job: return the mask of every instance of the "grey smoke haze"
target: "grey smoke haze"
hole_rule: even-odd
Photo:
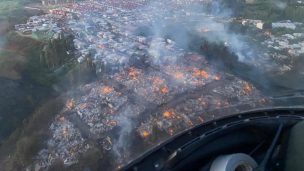
[[[287,2],[280,0],[273,0],[271,1],[272,5],[273,5],[282,10],[284,10],[287,6]]]
[[[232,15],[232,11],[221,6],[220,1],[212,1],[208,8],[201,4],[190,5],[180,10],[176,10],[169,5],[163,6],[163,4],[169,4],[173,1],[155,1],[151,3],[144,9],[141,11],[152,13],[156,21],[150,24],[154,36],[149,51],[150,55],[154,57],[156,63],[160,63],[162,61],[161,57],[168,56],[172,56],[174,62],[176,57],[175,53],[164,52],[164,45],[157,43],[160,37],[164,37],[168,35],[179,44],[178,45],[187,50],[191,42],[189,35],[190,32],[198,31],[202,29],[207,29],[211,31],[207,34],[195,33],[201,35],[211,43],[219,43],[227,45],[228,49],[238,56],[239,61],[247,63],[252,62],[252,54],[254,54],[254,50],[250,47],[249,43],[245,41],[244,36],[239,34],[233,33],[226,28],[225,23]],[[205,13],[205,17],[195,12],[198,11]],[[210,13],[215,17],[210,17]],[[170,26],[174,22],[174,27]],[[165,8],[167,10],[159,10]],[[205,10],[208,9],[208,12]],[[165,54],[167,55],[160,55]]]
[[[240,62],[249,63],[256,62],[256,56],[253,56],[256,52],[246,40],[244,36],[236,33],[233,33],[227,29],[226,24],[227,20],[232,17],[232,10],[223,8],[216,0],[211,6],[212,17],[207,11],[204,11],[205,7],[202,4],[190,5],[178,10],[173,7],[171,0],[153,1],[141,9],[137,9],[137,17],[143,16],[148,13],[152,15],[151,20],[143,24],[149,27],[149,32],[153,33],[149,35],[152,40],[149,46],[148,52],[152,58],[153,62],[158,65],[161,65],[167,62],[175,63],[177,60],[180,48],[187,50],[187,49],[191,43],[191,38],[189,33],[194,33],[205,38],[209,43],[225,44],[231,52],[237,55]],[[134,128],[136,124],[132,120],[132,110],[128,109],[122,113],[117,117],[118,125],[120,129],[118,137],[113,141],[113,151],[119,162],[123,162],[131,153],[131,139],[129,135],[137,128]],[[208,33],[199,33],[203,29],[210,30]],[[205,15],[200,15],[203,11]],[[198,10],[200,13],[196,13]]]
[[[233,12],[231,9],[225,8],[223,6],[221,1],[219,0],[212,0],[210,3],[212,4],[208,7],[212,9],[209,9],[211,14],[216,16],[223,17],[228,17],[232,16]]]
[[[131,120],[132,112],[128,106],[127,110],[126,110],[118,116],[117,117],[118,125],[120,128],[120,130],[119,135],[117,140],[113,142],[113,149],[116,156],[118,160],[117,159],[118,163],[124,162],[123,161],[124,159],[129,158],[130,153],[131,149],[130,144],[130,136],[129,136],[134,128],[134,126]]]
[[[170,46],[183,46],[181,47],[187,50],[187,48],[191,42],[189,35],[189,32],[196,32],[203,28],[211,30],[213,31],[203,36],[206,40],[213,43],[221,43],[226,44],[230,51],[236,54],[241,62],[248,62],[252,61],[253,50],[250,50],[249,46],[245,41],[242,35],[229,32],[224,23],[219,21],[226,21],[232,14],[230,10],[222,8],[219,3],[215,2],[212,6],[212,14],[216,15],[216,18],[212,17],[206,13],[203,15],[196,15],[195,11],[201,11],[205,8],[202,5],[188,6],[181,10],[175,10],[170,4],[171,0],[165,1],[153,1],[142,9],[136,10],[139,12],[138,16],[142,16],[146,13],[152,14],[151,22],[144,23],[148,25],[152,33],[151,39],[152,38],[148,51],[153,60],[154,63],[161,65],[165,62],[170,62],[175,63],[179,52],[176,52],[177,48],[170,50]],[[118,125],[121,129],[119,133],[119,137],[113,142],[113,149],[115,154],[120,162],[127,158],[131,151],[130,142],[130,138],[129,136],[134,129],[134,124],[131,119],[132,114],[132,110],[128,109],[121,114],[117,119],[118,121]],[[179,43],[178,45],[171,41],[171,39]]]

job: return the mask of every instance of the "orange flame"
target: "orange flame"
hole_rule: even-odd
[[[140,71],[137,69],[132,67],[130,68],[128,74],[130,78],[131,76],[131,79],[137,79],[140,74]]]
[[[162,94],[168,94],[169,93],[169,89],[166,85],[164,88],[163,86],[160,90]]]
[[[245,94],[250,94],[253,90],[253,86],[246,82],[243,88]]]
[[[197,69],[196,67],[194,70],[194,76],[208,78],[209,76],[209,75],[206,71]]]
[[[114,88],[108,86],[104,86],[104,88],[103,86],[101,90],[102,94],[109,94],[114,91]]]
[[[167,118],[173,118],[175,114],[173,111],[165,111],[163,114],[164,117]]]
[[[146,138],[150,136],[150,133],[147,131],[145,130],[141,132],[141,136],[144,138]]]
[[[184,74],[180,72],[176,72],[174,75],[175,78],[178,79],[183,79],[184,78]]]
[[[74,99],[69,99],[68,101],[67,99],[66,106],[69,110],[71,110],[75,107],[75,103]]]

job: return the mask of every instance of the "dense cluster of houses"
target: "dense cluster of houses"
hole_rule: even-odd
[[[28,19],[27,23],[15,25],[15,29],[25,35],[31,35],[34,33],[40,33],[42,34],[49,35],[50,40],[53,36],[57,37],[62,33],[62,29],[58,26],[58,22],[59,18],[58,18],[52,14],[48,14],[44,15],[38,16],[33,16]]]

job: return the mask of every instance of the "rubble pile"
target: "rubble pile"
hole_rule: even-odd
[[[79,155],[83,153],[89,149],[90,145],[86,143],[85,139],[81,135],[78,129],[74,127],[73,123],[67,120],[64,116],[58,115],[55,119],[55,121],[51,124],[50,129],[52,133],[51,138],[47,142],[47,148],[40,151],[37,155],[35,165],[34,163],[35,170],[39,170],[48,168],[54,161],[58,159],[62,160],[65,165],[69,166],[78,162]]]
[[[166,100],[167,102],[171,95],[171,97],[178,92],[179,88],[175,85],[170,85],[167,80],[164,79],[162,74],[159,72],[144,72],[138,69],[131,68],[130,67],[129,72],[123,72],[120,74],[116,74],[115,79],[122,84],[126,86],[130,89],[134,90],[134,92],[143,98],[150,102],[158,104],[164,103]]]
[[[115,91],[113,87],[105,86],[99,83],[95,83],[90,85],[86,85],[85,89],[89,89],[89,93],[81,97],[75,101],[75,106],[76,106],[74,110],[80,118],[85,124],[89,126],[91,132],[97,136],[104,132],[109,130],[118,125],[115,119],[117,116],[117,112],[121,106],[123,106],[127,101],[127,97],[121,93]]]
[[[172,135],[187,128],[191,127],[200,123],[214,119],[219,116],[214,111],[218,109],[222,109],[235,106],[236,107],[242,105],[249,105],[253,108],[260,107],[271,104],[270,102],[263,98],[263,96],[249,83],[239,79],[235,78],[230,78],[232,82],[225,81],[227,84],[215,87],[208,91],[209,87],[205,86],[203,89],[188,93],[186,98],[181,97],[181,102],[169,104],[159,109],[156,113],[152,113],[148,120],[142,122],[139,131],[142,137],[146,137],[148,136],[143,134],[143,130],[149,132],[149,135],[153,135],[153,131],[151,131],[151,128],[156,127],[170,135]]]

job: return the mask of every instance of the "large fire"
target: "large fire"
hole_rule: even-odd
[[[193,72],[194,76],[200,77],[207,78],[209,77],[209,74],[204,70],[200,70],[196,68],[193,69],[194,74]]]
[[[163,116],[166,118],[174,118],[175,114],[174,111],[170,110],[163,112]]]

